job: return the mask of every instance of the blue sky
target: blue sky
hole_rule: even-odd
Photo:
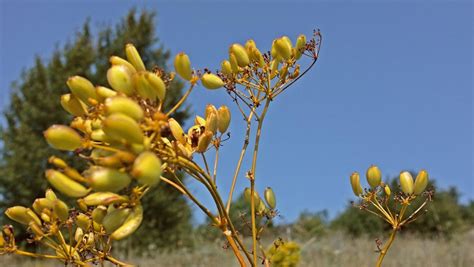
[[[4,109],[8,103],[10,83],[19,77],[22,69],[32,65],[35,54],[47,58],[56,46],[73,37],[87,17],[91,17],[93,26],[116,23],[133,6],[157,10],[157,32],[163,44],[174,54],[181,51],[188,53],[195,67],[216,69],[225,57],[230,44],[253,38],[261,50],[267,50],[275,37],[287,35],[294,39],[300,32],[310,35],[314,28],[320,28],[323,35],[323,43],[319,61],[313,70],[273,104],[264,127],[260,158],[257,171],[259,191],[268,186],[273,187],[279,200],[278,207],[286,221],[292,221],[303,210],[317,211],[327,208],[333,216],[341,211],[353,197],[348,181],[349,174],[353,171],[363,172],[372,163],[379,165],[385,176],[395,176],[402,170],[418,170],[425,167],[441,187],[456,186],[461,190],[463,202],[474,198],[473,171],[473,114],[472,110],[473,68],[473,7],[471,2],[453,1],[422,2],[395,1],[352,3],[355,1],[277,2],[196,2],[188,1],[151,3],[124,1],[4,1],[0,5],[0,108]],[[231,124],[232,138],[223,149],[223,160],[232,163],[220,166],[219,188],[227,189],[230,184],[231,174],[241,146],[242,122],[236,119]],[[200,90],[194,91],[191,98],[194,111],[202,114],[206,103],[233,105],[224,92]],[[208,204],[210,200],[195,184],[192,189]],[[239,185],[242,189],[248,183],[242,176]]]

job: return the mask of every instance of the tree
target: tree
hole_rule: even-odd
[[[4,113],[6,125],[0,129],[0,136],[2,143],[0,154],[0,209],[15,205],[29,206],[35,198],[42,197],[48,185],[44,177],[48,157],[55,154],[72,161],[72,155],[65,153],[61,154],[49,147],[43,137],[43,131],[53,124],[67,124],[71,117],[62,108],[59,100],[61,95],[68,92],[66,81],[70,75],[79,75],[87,77],[95,84],[108,85],[105,79],[111,54],[125,57],[123,50],[126,43],[134,43],[148,68],[158,67],[165,68],[170,55],[162,46],[157,47],[158,39],[155,34],[154,13],[145,11],[138,14],[132,9],[123,20],[113,27],[109,26],[99,29],[97,37],[92,37],[88,19],[73,40],[56,49],[50,59],[46,61],[37,57],[33,66],[23,72],[20,79],[12,85],[11,101]],[[156,246],[165,246],[182,244],[187,232],[191,229],[191,212],[184,198],[177,191],[160,184],[152,194],[147,194],[143,201],[147,208],[145,214],[146,221],[137,234],[142,237],[134,241],[140,244],[148,244],[152,243]],[[182,83],[175,82],[170,86],[166,106],[178,101],[182,93]],[[188,108],[179,111],[177,119],[183,122],[188,116]],[[78,166],[79,162],[73,162],[73,166]]]

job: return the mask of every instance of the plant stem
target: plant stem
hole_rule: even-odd
[[[381,267],[382,262],[384,258],[392,244],[398,231],[398,227],[396,227],[394,226],[393,228],[389,239],[385,245],[380,252],[380,254],[376,264],[376,267]]]

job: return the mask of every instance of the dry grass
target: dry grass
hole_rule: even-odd
[[[384,267],[406,266],[415,267],[448,267],[461,267],[474,266],[474,231],[449,240],[437,239],[426,239],[407,236],[401,236],[395,242],[384,262]],[[376,256],[374,239],[364,238],[351,239],[339,234],[333,234],[320,238],[314,238],[302,244],[302,260],[300,266],[321,266],[325,267],[338,266],[374,266]],[[230,250],[223,249],[221,244],[206,243],[193,250],[181,250],[168,253],[158,253],[152,257],[146,258],[128,258],[129,262],[143,266],[166,267],[171,266],[176,267],[193,266],[197,267],[222,266],[237,266]],[[54,265],[51,261],[44,262],[38,261],[18,261],[18,257],[0,257],[0,266],[22,266],[26,267],[65,266],[59,263]]]

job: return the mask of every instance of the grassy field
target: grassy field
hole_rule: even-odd
[[[396,240],[384,262],[384,267],[406,266],[413,267],[467,267],[474,266],[474,231],[461,235],[450,240],[436,239],[428,239],[403,236]],[[299,242],[302,246],[302,259],[299,266],[321,266],[325,267],[338,266],[373,266],[377,257],[374,240],[367,238],[360,238],[352,239],[339,234],[333,234],[320,238],[314,238],[304,242]],[[159,253],[149,258],[137,258],[129,255],[134,253],[124,253],[121,258],[139,266],[174,267],[194,266],[198,267],[221,266],[237,266],[230,250],[222,249],[223,243],[209,243],[198,246],[193,250],[180,250],[168,253]],[[22,266],[26,267],[59,266],[65,266],[61,263],[34,261],[19,261],[17,257],[3,256],[0,260],[1,266]]]

